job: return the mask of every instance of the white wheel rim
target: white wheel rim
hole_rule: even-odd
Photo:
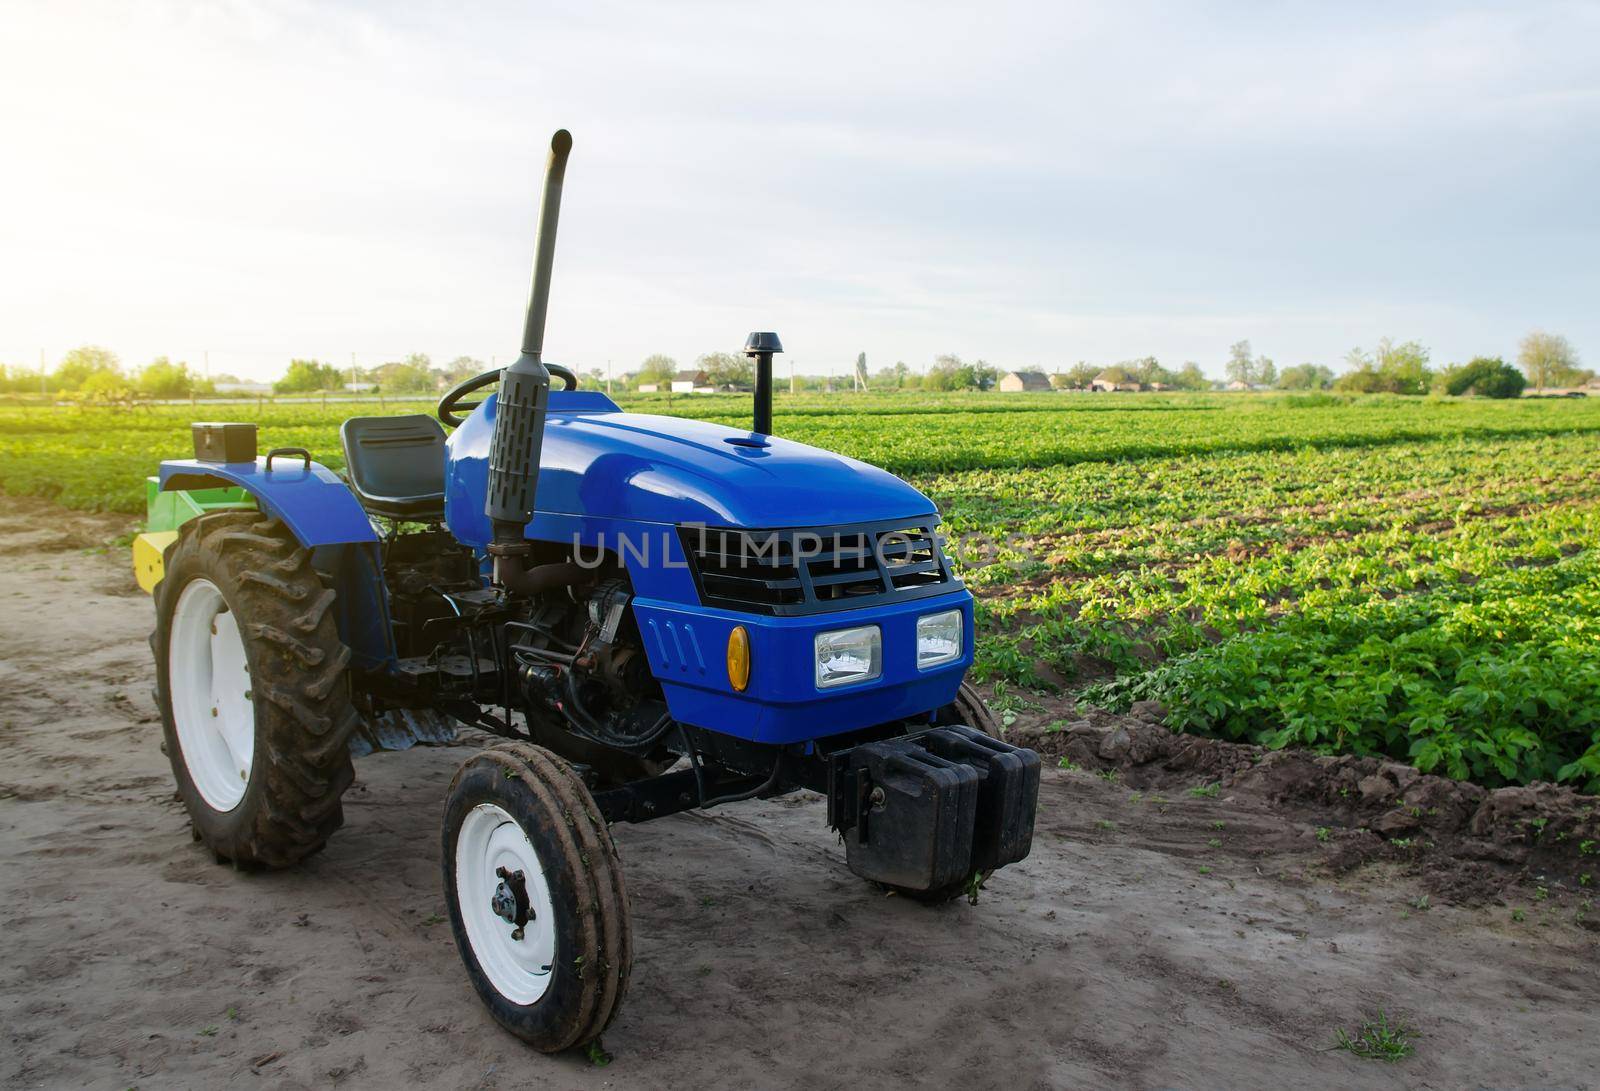
[[[215,583],[199,577],[183,588],[173,615],[169,643],[169,685],[179,750],[191,780],[206,803],[224,813],[238,807],[247,789],[253,764],[255,733],[254,710],[248,664],[237,621]]]
[[[537,1002],[549,988],[556,956],[555,921],[549,886],[536,851],[520,825],[501,806],[480,803],[467,814],[457,834],[455,872],[456,895],[467,938],[480,969],[496,991],[514,1004],[527,1005]],[[496,870],[503,868],[509,873],[521,872],[531,914],[520,939],[514,938],[515,924],[495,913],[491,903],[502,881]]]

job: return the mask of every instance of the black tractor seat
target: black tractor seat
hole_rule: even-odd
[[[359,417],[347,419],[340,429],[349,483],[364,509],[373,515],[398,520],[433,522],[442,521],[444,510],[445,443],[444,429],[435,418],[424,413],[403,416]]]

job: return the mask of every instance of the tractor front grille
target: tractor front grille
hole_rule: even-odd
[[[680,526],[681,542],[704,605],[772,615],[793,615],[852,609],[945,592],[959,586],[942,551],[935,530],[937,519],[930,517],[923,521],[879,523],[810,529],[742,530],[697,526]]]

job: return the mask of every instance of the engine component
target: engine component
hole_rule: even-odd
[[[625,580],[611,580],[599,586],[589,598],[587,605],[589,621],[595,632],[595,642],[600,645],[610,645],[615,641],[626,609],[632,597]]]

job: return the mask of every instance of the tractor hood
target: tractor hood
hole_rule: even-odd
[[[663,524],[696,524],[763,529],[810,527],[927,516],[936,510],[930,499],[897,477],[865,463],[804,444],[690,419],[622,412],[599,392],[551,391],[535,504],[539,513]],[[489,540],[483,500],[496,401],[490,396],[448,440],[446,495],[448,523],[458,538],[469,543]]]

